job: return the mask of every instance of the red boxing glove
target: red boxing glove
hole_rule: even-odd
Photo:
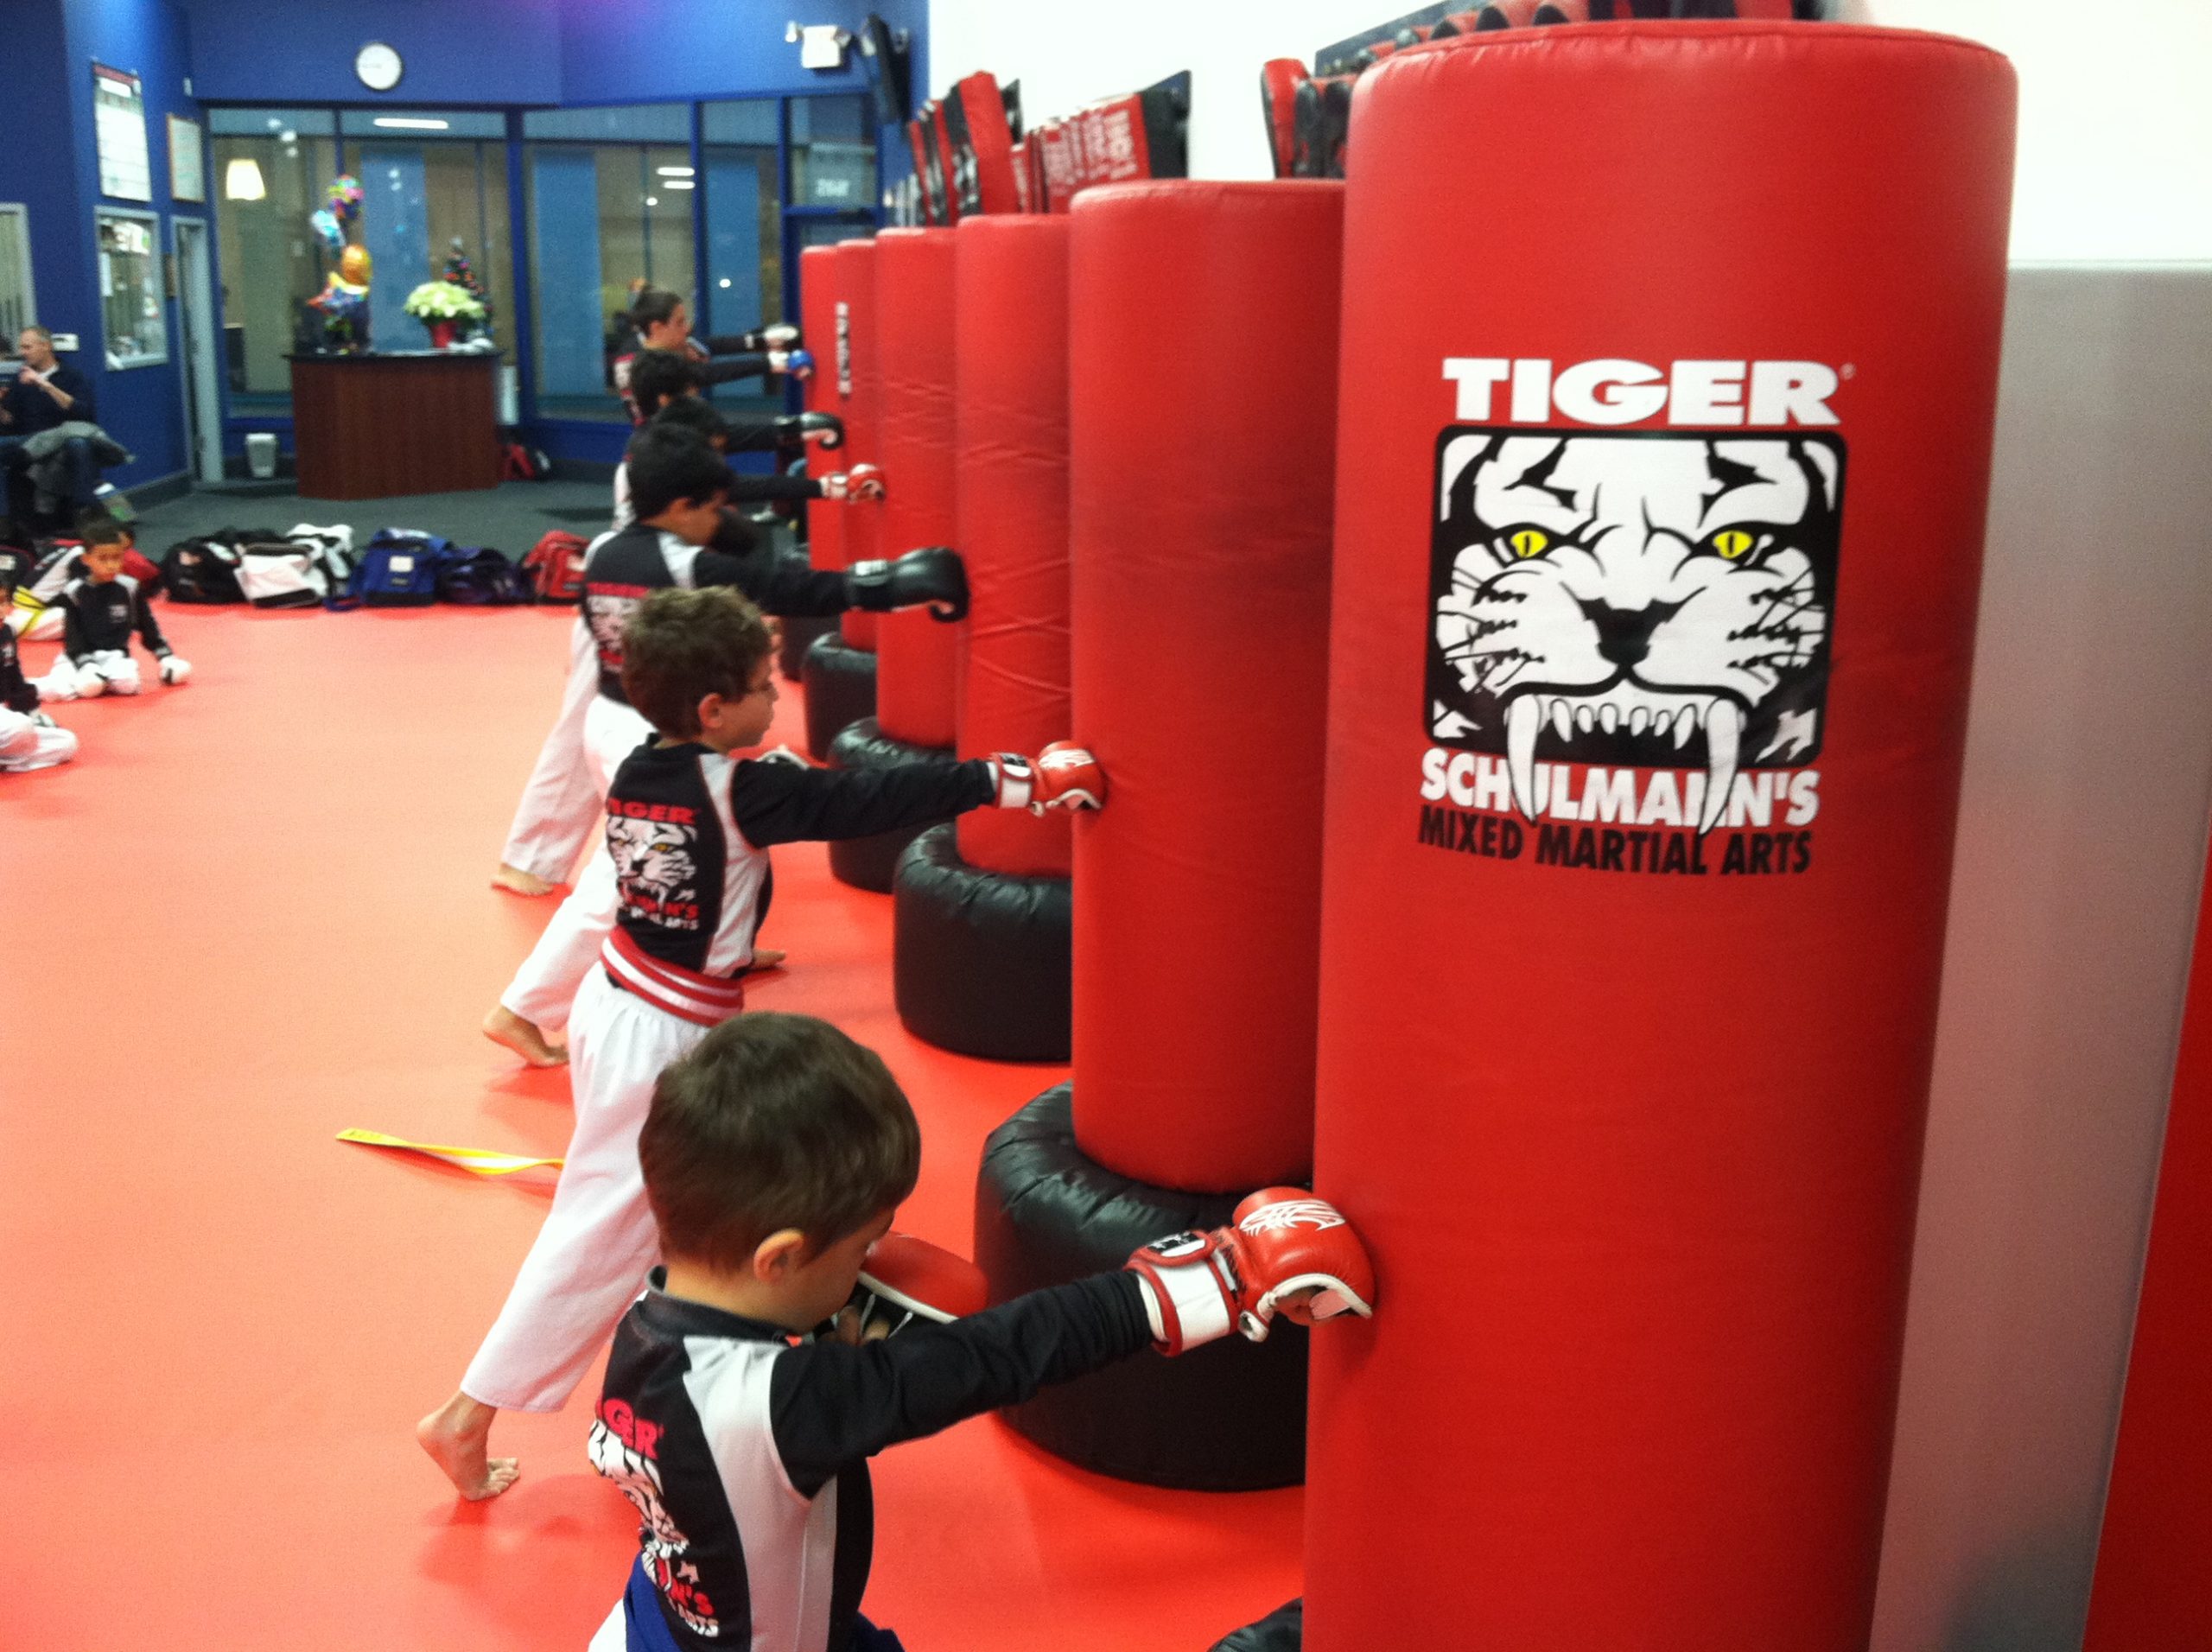
[[[988,1305],[988,1285],[981,1270],[972,1261],[922,1239],[894,1231],[887,1234],[868,1249],[849,1307],[859,1310],[859,1335],[867,1338],[876,1324],[885,1325],[884,1335],[894,1334],[918,1318],[940,1324],[981,1311]]]
[[[1033,813],[1040,816],[1055,808],[1102,808],[1106,793],[1106,779],[1097,761],[1088,750],[1066,740],[1049,744],[1039,755],[1029,807]]]
[[[1371,1264],[1356,1233],[1335,1207],[1299,1189],[1277,1187],[1250,1195],[1236,1207],[1232,1228],[1174,1236],[1140,1249],[1127,1265],[1145,1280],[1157,1348],[1171,1356],[1226,1335],[1232,1326],[1251,1341],[1263,1341],[1289,1298],[1300,1296],[1300,1314],[1317,1321],[1348,1312],[1371,1315],[1375,1291]]]
[[[1066,742],[1054,742],[1034,760],[1016,753],[997,753],[990,759],[998,784],[994,803],[1001,808],[1026,808],[1039,816],[1054,808],[1100,807],[1105,792],[1104,776],[1090,752]]]

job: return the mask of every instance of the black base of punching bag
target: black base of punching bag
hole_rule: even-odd
[[[835,633],[839,626],[837,616],[796,616],[779,619],[781,639],[778,659],[778,670],[787,681],[800,681],[804,679],[804,664],[809,650],[818,639]]]
[[[938,1048],[1004,1061],[1065,1061],[1071,1047],[1071,899],[1067,878],[1010,875],[978,867],[961,859],[954,826],[947,824],[925,830],[906,847],[898,863],[894,880],[894,1001],[908,1031]]]
[[[925,822],[914,826],[861,838],[831,841],[828,856],[833,876],[850,886],[876,893],[891,893],[900,855],[918,834],[940,822]],[[951,748],[918,747],[883,734],[874,715],[866,716],[837,732],[829,743],[828,759],[832,767],[845,769],[882,768],[912,763],[938,762],[950,766],[957,760]]]
[[[820,762],[828,760],[832,742],[842,729],[874,714],[877,658],[874,651],[849,648],[834,630],[817,639],[807,649],[802,670],[809,753]]]
[[[1078,1466],[1118,1478],[1167,1488],[1212,1490],[1261,1490],[1300,1484],[1304,1475],[1308,1332],[1278,1318],[1268,1341],[1255,1345],[1235,1334],[1172,1360],[1149,1351],[1071,1382],[1050,1387],[1005,1414],[1012,1427],[1043,1448]],[[976,1188],[976,1260],[989,1280],[994,1301],[1121,1267],[1135,1249],[1171,1233],[1227,1226],[1237,1196],[1185,1193],[1134,1181],[1090,1161],[1076,1144],[1071,1120],[1071,1086],[1062,1083],[1036,1097],[993,1133],[987,1141]]]
[[[1211,1652],[1299,1652],[1302,1645],[1302,1598],[1293,1600],[1261,1620],[1236,1631],[1217,1642]]]

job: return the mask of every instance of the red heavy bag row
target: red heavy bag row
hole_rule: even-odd
[[[953,331],[954,232],[948,229],[897,228],[883,231],[875,242],[878,279],[878,353],[881,366],[880,442],[887,496],[882,510],[882,554],[893,558],[923,546],[957,546],[954,489],[954,370]],[[956,685],[959,645],[966,626],[941,622],[925,607],[879,618],[877,716],[885,735],[918,747],[950,748],[957,740]]]
[[[842,467],[867,464],[880,466],[880,360],[878,353],[876,251],[874,241],[856,238],[833,247],[836,298],[836,376],[847,437]],[[846,505],[841,531],[847,564],[883,557],[882,505],[857,500]],[[866,651],[876,647],[877,615],[849,610],[841,621],[840,632],[846,644]]]
[[[1299,1178],[1307,1167],[1312,1117],[1321,766],[1328,607],[1340,187],[1314,181],[1242,184],[1185,181],[1122,185],[1086,192],[1076,204],[1070,300],[1071,603],[1076,731],[1112,777],[1111,807],[1077,827],[1074,1047],[1077,1141],[1100,1165],[1160,1187],[1225,1191]],[[1160,394],[1156,340],[1188,340],[1199,356],[1178,395]]]
[[[800,256],[801,333],[817,359],[817,372],[804,383],[804,404],[808,411],[828,413],[846,420],[851,365],[841,316],[836,263],[841,255],[836,246],[804,248]],[[848,566],[843,529],[847,506],[822,501],[807,512],[810,561],[818,569],[841,569]],[[849,422],[847,446],[825,451],[819,443],[806,443],[807,474],[815,479],[847,468],[852,461]]]
[[[1541,1647],[1546,1652],[1864,1652],[1870,1630],[1946,908],[1987,481],[2011,180],[2014,77],[1996,54],[1937,36],[1795,24],[1676,22],[1506,30],[1402,51],[1360,81],[1347,218],[1315,1172],[1375,1255],[1382,1310],[1313,1340],[1305,1644],[1313,1652],[1395,1646]],[[1471,272],[1510,265],[1510,302],[1476,294]]]
[[[1068,512],[1068,219],[1010,217],[975,219],[957,231],[955,346],[960,365],[957,438],[957,537],[972,597],[957,743],[963,759],[1001,751],[1031,753],[1071,733]],[[986,809],[961,816],[957,836],[961,857],[979,868],[1007,874],[1068,876],[1072,854],[1069,817]]]

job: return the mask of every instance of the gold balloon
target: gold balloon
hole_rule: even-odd
[[[340,273],[346,281],[356,286],[367,286],[372,277],[372,259],[365,248],[357,245],[348,245],[343,251],[340,264]]]

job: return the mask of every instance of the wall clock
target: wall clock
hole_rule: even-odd
[[[362,47],[357,54],[354,64],[356,74],[364,86],[375,92],[388,92],[398,84],[404,73],[403,59],[392,47],[380,42],[371,42]]]

